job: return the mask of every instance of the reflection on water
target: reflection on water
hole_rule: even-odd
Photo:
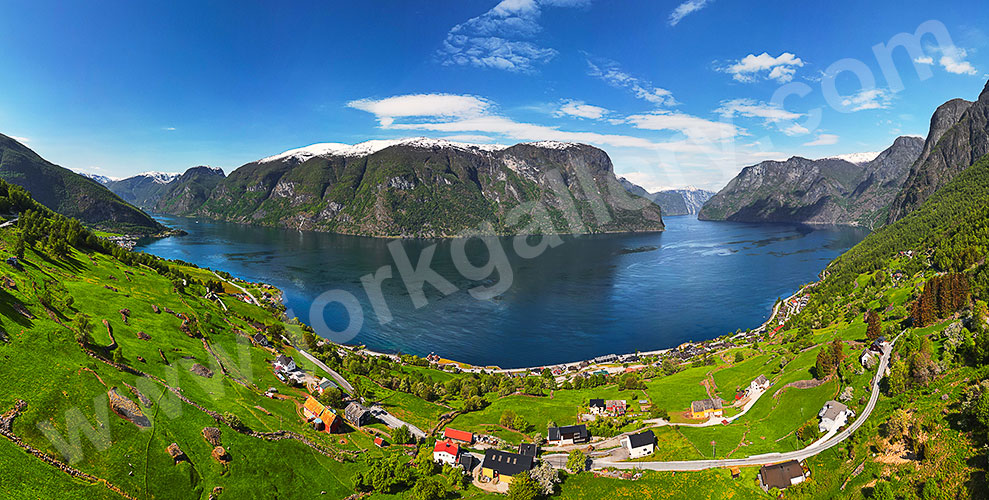
[[[427,283],[423,288],[429,304],[417,310],[397,270],[381,284],[392,322],[380,323],[361,284],[361,277],[393,263],[387,240],[255,227],[161,216],[163,223],[189,231],[189,235],[145,244],[141,250],[227,271],[238,277],[268,282],[285,290],[287,305],[294,315],[307,322],[313,299],[329,289],[343,289],[358,298],[366,315],[359,335],[352,341],[372,348],[425,355],[431,352],[475,364],[517,367],[577,360],[604,354],[672,347],[688,340],[700,340],[759,325],[776,299],[815,279],[826,263],[861,240],[868,232],[852,228],[696,221],[693,217],[669,217],[665,233],[565,237],[563,244],[530,261],[514,255],[511,238],[501,239],[512,264],[512,284],[506,293],[489,300],[477,300],[467,290],[478,285],[491,286],[501,279],[496,273],[481,280],[467,280],[454,268],[449,240],[405,240],[401,242],[414,264],[424,248],[436,244],[432,268],[458,289],[447,296]],[[349,322],[344,308],[332,304],[323,313],[328,326],[341,331]],[[466,247],[472,262],[479,265],[488,260],[485,246],[473,240]]]

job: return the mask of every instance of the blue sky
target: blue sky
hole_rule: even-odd
[[[617,172],[649,188],[691,185],[719,189],[746,164],[796,155],[810,157],[883,150],[897,135],[925,135],[933,108],[952,97],[975,99],[986,83],[989,67],[988,6],[983,2],[953,2],[950,8],[927,2],[832,2],[819,6],[803,2],[538,0],[394,2],[324,2],[283,6],[273,2],[4,2],[0,25],[0,133],[20,138],[45,157],[68,168],[119,177],[152,170],[173,172],[204,163],[230,170],[250,161],[313,143],[424,136],[506,144],[545,139],[587,142],[609,151]]]

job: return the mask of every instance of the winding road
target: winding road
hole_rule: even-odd
[[[613,468],[618,469],[639,469],[659,471],[695,471],[723,467],[767,465],[792,460],[800,461],[819,454],[838,445],[849,437],[864,424],[874,409],[880,394],[879,384],[888,365],[897,337],[890,345],[883,354],[875,377],[872,382],[872,392],[869,400],[861,415],[844,430],[829,438],[827,436],[803,449],[784,453],[771,453],[738,459],[702,460],[658,462],[622,462],[610,460],[606,457],[591,460],[591,469]],[[555,468],[564,468],[568,457],[562,454],[542,457]]]

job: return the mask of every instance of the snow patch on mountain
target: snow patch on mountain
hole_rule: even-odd
[[[845,154],[826,157],[821,159],[838,159],[848,161],[848,162],[860,165],[874,160],[881,152],[865,152]]]
[[[136,175],[135,177],[146,177],[151,179],[155,182],[161,184],[168,184],[170,183],[182,175],[181,173],[171,173],[163,172],[152,171],[148,172],[144,172]]]
[[[286,151],[280,154],[260,159],[258,163],[289,160],[294,160],[302,162],[314,157],[336,156],[349,157],[362,157],[367,156],[392,146],[400,145],[425,149],[450,148],[468,151],[493,152],[507,148],[507,146],[496,144],[474,144],[422,137],[388,140],[371,140],[351,145],[342,143],[321,143]]]

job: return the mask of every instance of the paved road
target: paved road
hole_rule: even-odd
[[[238,284],[232,281],[227,280],[218,274],[214,271],[212,271],[215,276],[220,279],[241,290],[251,301],[255,305],[260,307],[261,305],[260,303],[249,291]]]
[[[660,462],[617,462],[608,458],[592,459],[591,468],[596,469],[608,467],[620,469],[643,469],[659,471],[693,471],[725,467],[766,465],[791,460],[803,460],[821,453],[843,442],[864,424],[874,409],[880,395],[879,384],[887,367],[897,337],[882,356],[874,379],[870,399],[862,413],[848,428],[829,439],[822,439],[801,450],[784,453],[773,453],[738,459],[704,460]],[[552,455],[543,458],[556,468],[563,468],[566,463],[567,455]]]
[[[337,372],[329,367],[312,355],[300,348],[296,347],[297,351],[308,360],[331,376],[338,385],[345,391],[350,394],[353,394],[354,390],[353,386],[349,383]]]

